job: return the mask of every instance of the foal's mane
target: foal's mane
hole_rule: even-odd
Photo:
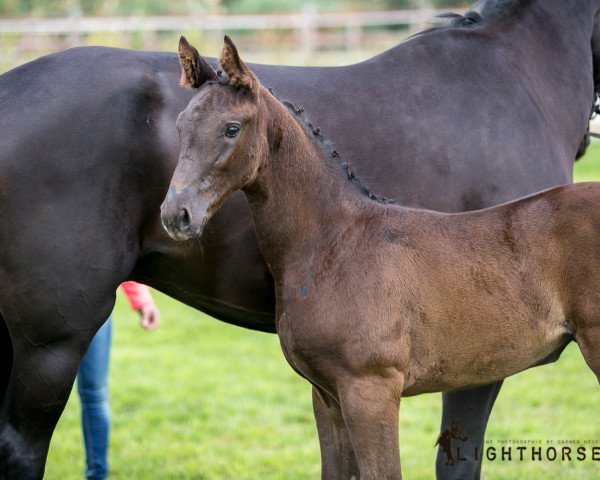
[[[445,24],[433,27],[417,33],[410,38],[412,38],[424,35],[441,30],[456,28],[460,29],[471,28],[487,24],[497,19],[515,15],[518,10],[530,3],[530,0],[481,0],[475,4],[463,15],[451,12],[439,15],[438,18],[445,19]]]
[[[267,89],[275,99],[288,109],[288,110],[306,132],[308,137],[314,139],[317,146],[320,147],[323,156],[333,161],[335,166],[340,168],[340,169],[350,183],[361,193],[365,196],[373,200],[383,204],[394,204],[393,199],[389,199],[385,197],[373,194],[368,187],[356,174],[348,162],[343,160],[339,151],[334,148],[331,142],[324,137],[320,128],[313,125],[306,117],[304,110],[301,106],[297,108],[289,101],[278,98],[272,88]]]

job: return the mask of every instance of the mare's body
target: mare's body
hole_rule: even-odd
[[[41,476],[50,436],[67,398],[81,354],[112,308],[116,286],[128,278],[144,282],[221,320],[259,330],[274,331],[274,293],[272,279],[258,249],[248,210],[241,195],[233,196],[213,219],[200,242],[179,245],[169,239],[160,226],[159,209],[177,160],[178,140],[173,123],[192,95],[177,85],[179,70],[176,55],[97,48],[80,48],[44,57],[0,76],[0,241],[3,247],[0,257],[0,312],[12,336],[14,363],[10,387],[12,349],[6,326],[0,322],[0,394],[9,389],[0,414],[0,479],[6,471],[19,471],[21,479]],[[495,2],[489,2],[492,14],[471,28],[444,29],[416,37],[368,61],[345,67],[321,68],[254,66],[262,81],[306,112],[368,180],[372,189],[405,204],[447,211],[460,211],[493,205],[537,190],[571,181],[572,165],[584,135],[594,94],[593,55],[597,1],[520,1],[495,11]],[[458,417],[474,443],[480,443],[497,386],[460,394],[444,408],[450,417]],[[477,474],[478,465],[461,462],[460,469],[440,473],[466,478]]]
[[[471,387],[497,381],[537,364],[575,338],[587,363],[600,382],[600,183],[562,186],[511,203],[470,213],[448,214],[391,205],[367,194],[358,178],[321,142],[321,137],[267,91],[240,58],[227,36],[220,61],[228,79],[218,79],[183,39],[180,48],[183,67],[194,61],[205,74],[199,83],[184,74],[184,81],[199,91],[177,121],[181,137],[180,159],[162,209],[163,224],[174,238],[184,240],[199,236],[208,220],[231,193],[241,188],[249,203],[260,249],[273,275],[276,288],[276,324],[283,352],[292,368],[312,384],[322,455],[323,480],[358,478],[363,480],[400,479],[398,440],[398,411],[401,397]]]

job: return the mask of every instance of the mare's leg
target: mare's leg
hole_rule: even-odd
[[[342,382],[338,392],[343,416],[347,428],[353,445],[360,471],[360,480],[397,480],[401,478],[398,433],[399,407],[404,380],[401,374],[384,377],[367,377],[353,378]]]
[[[29,347],[24,344],[15,345],[15,365],[1,414],[0,437],[0,479],[39,479],[43,477],[44,466],[51,435],[66,402],[77,370],[78,357],[72,353],[67,341],[55,341],[50,346]]]
[[[57,282],[51,285],[41,281],[39,274],[26,279],[14,277],[4,285],[0,295],[3,316],[9,328],[14,352],[14,362],[4,401],[0,413],[0,480],[14,479],[25,480],[42,478],[48,449],[52,433],[68,399],[80,360],[96,331],[104,322],[113,307],[116,284],[114,280],[102,286],[85,285],[74,272],[68,272],[72,275],[61,276],[62,283]]]
[[[9,380],[12,368],[13,358],[13,349],[9,331],[1,314],[0,317],[0,407],[2,406]]]
[[[446,456],[440,448],[437,453],[436,464],[436,479],[441,480],[471,480],[480,478],[483,442],[486,426],[493,406],[502,385],[502,381],[472,389],[443,393],[443,401],[442,428],[450,424],[453,419],[458,419],[461,428],[469,438],[465,443],[460,442],[461,452],[467,452],[460,455],[467,460],[455,462],[453,466],[449,466]],[[478,460],[475,460],[474,450],[479,447]]]
[[[340,407],[336,400],[326,393],[313,386],[313,408],[318,430],[321,453],[322,475],[322,480],[348,480],[352,478],[359,479],[360,473],[350,438],[343,419]]]

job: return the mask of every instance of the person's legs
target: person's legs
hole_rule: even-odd
[[[110,315],[105,324],[99,329],[82,360],[78,371],[77,386],[81,402],[81,419],[86,458],[86,469],[85,474],[87,479],[100,480],[108,477],[108,454],[110,423],[110,414],[108,390],[108,373],[111,338],[111,318]]]

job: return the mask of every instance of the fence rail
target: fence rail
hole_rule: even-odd
[[[179,16],[119,17],[90,17],[78,16],[57,18],[0,19],[0,35],[16,34],[37,35],[88,34],[106,32],[112,33],[177,31],[195,29],[209,31],[246,30],[342,28],[360,28],[372,26],[397,25],[404,25],[420,27],[433,21],[436,16],[447,10],[422,8],[411,10],[377,11],[363,12],[342,12],[330,13],[305,11],[301,13],[257,15],[201,15]]]
[[[32,18],[12,19],[0,18],[0,73],[39,56],[67,48],[83,45],[97,45],[150,50],[172,50],[173,38],[182,33],[201,34],[204,46],[219,45],[222,33],[235,32],[249,32],[244,41],[245,51],[252,52],[252,60],[260,63],[327,64],[341,64],[359,61],[396,44],[406,36],[429,27],[444,10],[424,8],[409,10],[346,12],[322,12],[306,9],[299,13],[254,15],[210,15],[126,17],[89,17],[78,15],[60,18]],[[388,28],[379,29],[370,27],[406,27],[401,33]]]

